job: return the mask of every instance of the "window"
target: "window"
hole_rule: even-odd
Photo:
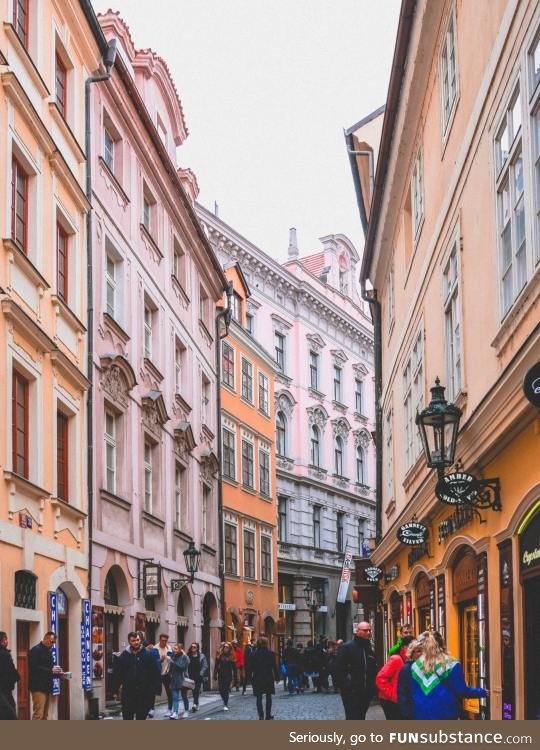
[[[259,452],[259,469],[260,493],[268,497],[270,496],[270,457],[267,451],[260,449]]]
[[[534,177],[534,202],[533,200],[535,222],[536,246],[535,264],[540,261],[540,85],[540,29],[529,52],[529,76],[530,80],[529,89],[531,94],[529,106],[530,110],[530,119],[532,162]]]
[[[277,331],[274,333],[275,355],[275,359],[277,363],[279,368],[283,371],[285,371],[285,336]]]
[[[385,450],[383,460],[385,464],[386,474],[386,496],[387,502],[389,502],[393,499],[394,493],[394,480],[393,457],[393,410],[389,409],[386,415],[385,426]]]
[[[246,578],[255,579],[255,536],[253,532],[246,529],[245,528],[243,533],[244,541],[244,575]]]
[[[67,68],[57,52],[56,56],[55,79],[55,98],[56,104],[63,117],[66,118],[67,110]]]
[[[497,183],[497,205],[500,264],[502,314],[506,314],[526,282],[527,274],[526,240],[525,235],[525,207],[523,163],[521,133],[521,98],[518,86],[511,99],[496,137],[495,145],[498,174]]]
[[[355,378],[355,411],[359,414],[363,414],[363,381],[359,378]]]
[[[246,323],[245,327],[248,333],[252,335],[254,335],[254,315],[250,313],[246,313],[245,319]]]
[[[390,332],[394,324],[395,316],[395,298],[394,275],[394,267],[392,263],[389,273],[387,284],[387,300],[388,322],[388,329]]]
[[[227,343],[222,341],[222,382],[226,385],[234,389],[235,385],[234,360],[234,349]]]
[[[365,484],[365,482],[364,452],[361,446],[358,446],[356,450],[356,479],[357,483],[361,484]]]
[[[152,205],[149,197],[145,193],[143,196],[143,220],[142,222],[144,227],[149,234],[151,231]]]
[[[117,318],[117,271],[114,259],[110,255],[106,255],[106,312],[113,318]]]
[[[153,485],[154,455],[153,457],[154,447],[149,441],[145,440],[144,447],[144,509],[149,513],[153,513],[154,498]]]
[[[11,206],[11,237],[21,250],[28,254],[28,176],[16,158],[13,155],[12,160]]]
[[[186,257],[177,238],[175,236],[173,243],[173,265],[172,274],[184,289],[187,285],[186,272]]]
[[[202,420],[204,424],[210,425],[211,421],[211,411],[209,407],[211,392],[211,383],[205,373],[202,373],[201,380],[201,410]]]
[[[283,542],[287,542],[287,500],[283,497],[278,497],[278,535],[279,541]]]
[[[242,398],[252,403],[253,401],[253,367],[252,363],[242,357],[241,366],[241,392]]]
[[[178,340],[176,340],[175,347],[174,379],[175,385],[175,394],[181,394],[182,388],[182,377],[184,366],[184,360],[186,349]]]
[[[454,21],[453,16],[451,16],[446,31],[442,47],[441,56],[442,106],[443,133],[446,131],[453,109],[457,94],[457,78],[456,51]]]
[[[342,553],[344,549],[344,526],[345,514],[341,512],[338,512],[336,517],[337,537],[337,550]]]
[[[320,466],[320,433],[319,428],[314,424],[311,429],[311,464],[314,466]]]
[[[321,543],[320,529],[321,517],[321,510],[320,506],[314,506],[313,509],[312,526],[313,524],[313,546],[320,549]]]
[[[202,322],[208,331],[210,333],[210,300],[208,295],[204,288],[200,285],[199,292],[199,317]]]
[[[411,468],[421,449],[418,431],[415,421],[416,413],[422,410],[423,396],[423,336],[421,330],[417,336],[404,371],[404,403],[405,425],[405,470]]]
[[[243,485],[248,488],[254,489],[254,456],[253,445],[248,441],[242,439],[242,477]]]
[[[258,382],[259,392],[258,396],[259,404],[259,410],[266,415],[269,415],[269,381],[267,376],[260,372],[259,371],[258,378]]]
[[[232,299],[232,316],[240,325],[242,321],[242,298],[235,292],[233,292]]]
[[[419,150],[415,162],[411,182],[411,188],[413,223],[413,236],[416,238],[419,232],[424,216],[424,197],[423,174],[423,159],[421,150]]]
[[[144,310],[144,357],[150,359],[152,358],[152,350],[153,328],[153,312],[149,305],[145,303]]]
[[[319,355],[311,350],[310,355],[310,387],[318,391],[319,385]]]
[[[203,484],[201,525],[202,539],[203,543],[211,543],[211,533],[210,522],[211,520],[212,502],[211,488],[204,484]]]
[[[66,415],[59,411],[57,413],[57,446],[56,457],[57,479],[57,497],[67,502],[69,498],[69,450],[68,431],[69,421]]]
[[[105,485],[108,492],[116,494],[116,418],[111,412],[105,412],[105,434],[104,438],[105,446]]]
[[[281,456],[285,456],[287,455],[286,451],[287,447],[286,442],[286,419],[283,412],[278,412],[276,416],[276,434],[277,454]]]
[[[235,440],[236,438],[234,433],[224,428],[223,433],[222,449],[223,453],[223,475],[234,480],[236,476],[235,449]]]
[[[336,436],[334,446],[334,468],[335,474],[339,476],[343,476],[343,440],[340,436]]]
[[[157,124],[157,131],[160,138],[163,144],[167,147],[167,132],[161,120],[158,115]]]
[[[29,382],[18,371],[13,371],[12,382],[12,467],[14,472],[23,477],[28,479],[29,474]]]
[[[272,581],[271,548],[271,538],[265,535],[261,535],[261,580],[268,583]]]
[[[57,294],[66,304],[68,300],[68,235],[59,223],[57,223],[56,235],[57,275]]]
[[[225,574],[237,575],[238,571],[237,564],[237,529],[235,525],[227,523],[224,524],[225,552]]]
[[[36,609],[36,590],[37,576],[34,575],[26,571],[15,571],[15,587],[14,606],[32,609]]]
[[[185,469],[176,461],[175,468],[174,497],[175,501],[174,508],[175,517],[174,518],[175,529],[182,529],[182,500],[184,492]]]
[[[14,0],[13,25],[16,33],[24,47],[28,49],[29,19],[29,0]]]
[[[339,290],[343,295],[347,296],[349,292],[348,283],[348,270],[345,268],[339,268]]]
[[[357,527],[358,549],[358,553],[361,557],[365,555],[364,540],[365,542],[365,519],[359,517]]]
[[[104,160],[110,171],[114,173],[115,161],[115,142],[113,137],[107,128],[105,126],[104,131],[104,149],[103,156]]]
[[[334,366],[334,401],[342,403],[342,369],[338,366]]]
[[[461,389],[461,354],[459,300],[459,272],[458,241],[453,244],[451,252],[443,272],[444,295],[445,337],[447,384],[447,397],[450,401],[454,400]]]

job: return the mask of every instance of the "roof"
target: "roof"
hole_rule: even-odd
[[[320,252],[312,255],[301,258],[298,258],[298,262],[308,271],[318,278],[327,264],[325,262],[325,252]]]
[[[375,110],[353,125],[349,128],[345,130],[345,135],[349,135],[354,134],[357,130],[370,122],[375,119],[385,111],[386,104],[384,104]]]

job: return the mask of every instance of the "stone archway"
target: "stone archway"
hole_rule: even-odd
[[[216,638],[212,638],[212,629],[211,627],[212,621],[218,619],[218,607],[216,598],[213,593],[207,592],[204,597],[202,609],[203,619],[201,645],[201,649],[207,659],[210,668],[204,684],[204,689],[210,689],[211,679],[215,654],[218,644]]]

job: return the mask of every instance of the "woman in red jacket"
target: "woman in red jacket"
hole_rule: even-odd
[[[244,666],[245,664],[243,647],[235,639],[232,643],[234,656],[234,681],[237,693],[239,690],[240,684],[243,684],[244,680]]]
[[[392,655],[378,673],[376,677],[376,685],[378,689],[378,693],[385,716],[386,720],[401,719],[398,704],[398,678],[406,657],[407,647],[414,638],[411,636],[407,636],[402,639],[401,648],[397,654]]]

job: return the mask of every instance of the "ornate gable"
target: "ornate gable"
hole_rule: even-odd
[[[143,412],[142,421],[145,428],[152,432],[155,436],[159,436],[160,430],[169,419],[164,402],[163,397],[160,391],[152,390],[147,393],[142,399],[142,406]]]
[[[354,437],[354,441],[355,447],[360,447],[364,450],[367,449],[372,439],[372,437],[369,432],[365,429],[358,429],[353,432]]]
[[[362,363],[354,363],[352,366],[354,372],[358,375],[362,377],[363,377],[367,376],[369,372],[366,366]]]
[[[316,334],[306,334],[306,338],[309,340],[310,347],[313,351],[317,353],[327,345],[319,334],[315,333]]]
[[[107,394],[116,405],[123,409],[127,408],[129,401],[129,393],[137,383],[134,371],[129,363],[123,356],[115,354],[108,354],[100,357],[100,386]]]
[[[174,428],[173,434],[175,445],[175,449],[179,456],[185,459],[186,461],[187,457],[196,446],[196,442],[194,436],[191,426],[188,421],[180,421],[175,429]]]
[[[331,350],[331,354],[335,365],[340,366],[344,364],[348,361],[348,357],[343,350]]]
[[[280,391],[275,394],[275,412],[282,411],[287,418],[291,418],[293,409],[296,404],[295,399],[289,391],[284,389]]]
[[[205,450],[201,453],[200,462],[200,470],[203,481],[210,483],[216,478],[219,467],[219,463],[214,452],[210,450]]]
[[[342,417],[331,421],[333,432],[334,437],[340,437],[346,441],[351,430],[351,426],[346,418]]]
[[[320,406],[316,406],[307,408],[308,422],[310,426],[315,425],[323,431],[329,416],[324,407]]]

